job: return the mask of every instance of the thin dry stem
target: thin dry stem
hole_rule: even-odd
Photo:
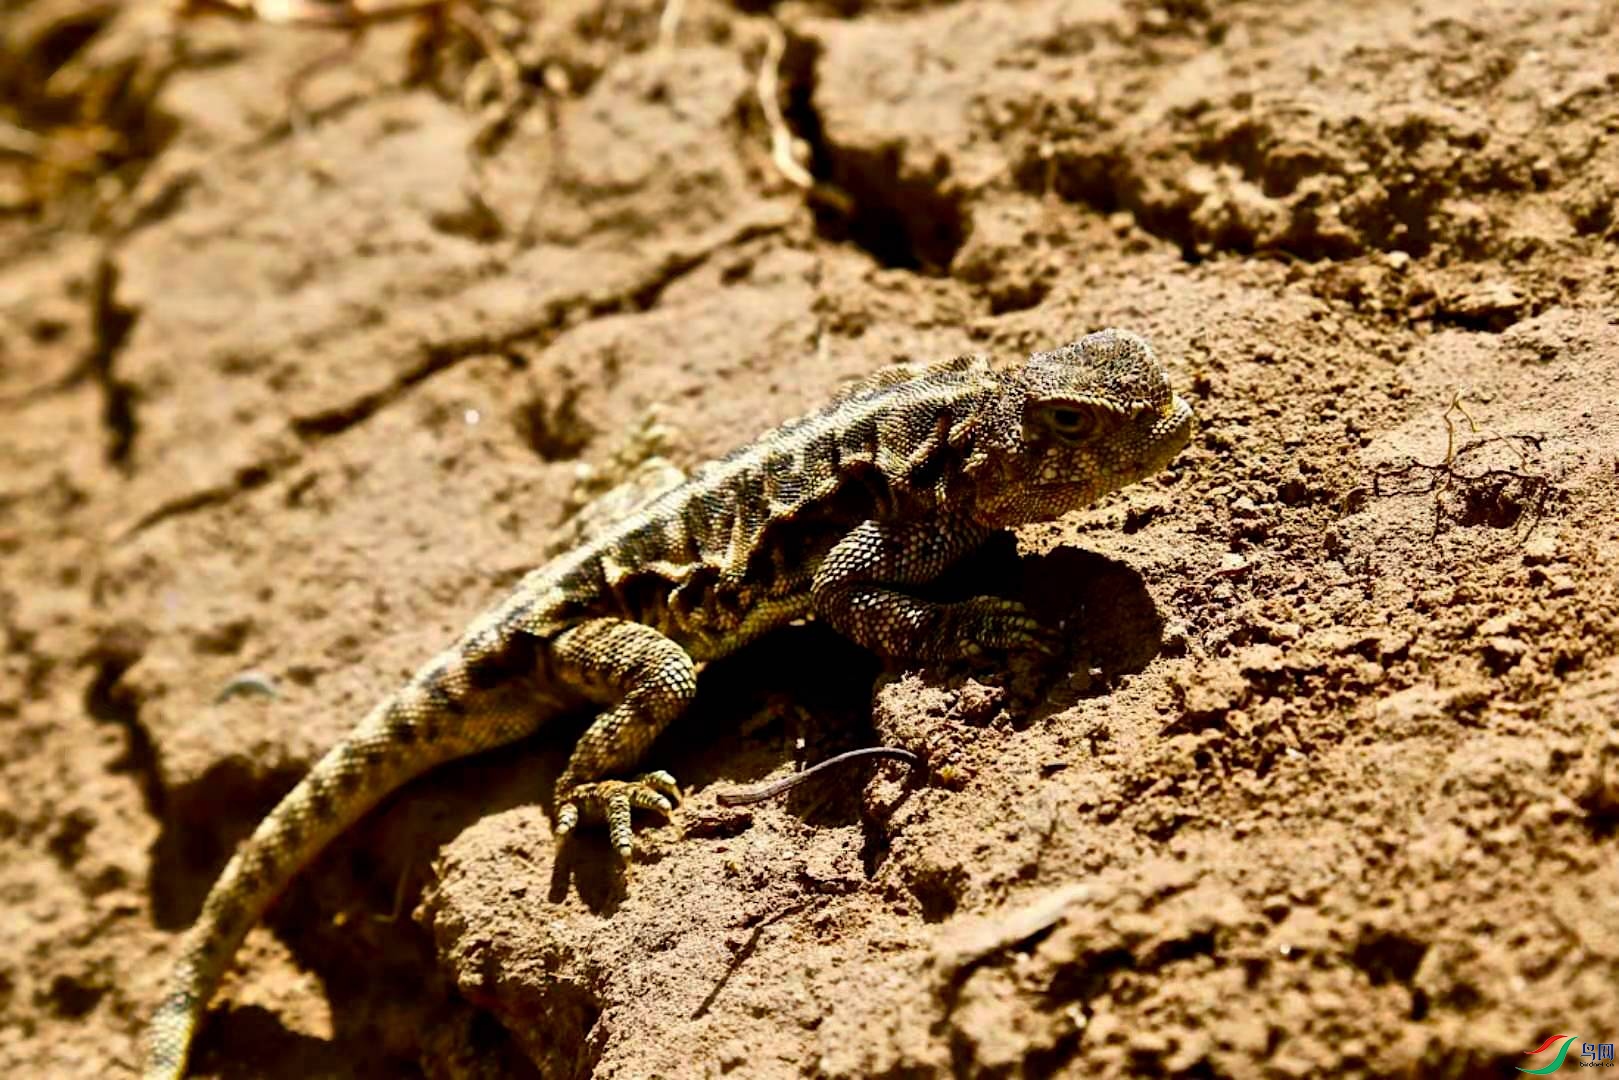
[[[779,103],[779,70],[786,51],[786,35],[780,24],[773,21],[768,24],[766,52],[757,77],[756,92],[771,133],[772,161],[783,177],[795,186],[807,191],[815,188],[815,181],[800,159],[807,154],[802,142],[793,135],[784,118]]]

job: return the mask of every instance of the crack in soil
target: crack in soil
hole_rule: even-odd
[[[545,349],[565,330],[584,322],[620,313],[650,311],[668,288],[720,252],[784,229],[787,220],[775,217],[761,221],[749,221],[708,245],[668,253],[645,272],[644,280],[631,283],[605,297],[575,295],[546,304],[537,316],[499,333],[483,332],[424,345],[421,359],[381,388],[320,411],[289,419],[290,430],[307,446],[349,431],[406,396],[414,387],[472,357],[505,354],[520,344],[531,343]],[[295,453],[256,462],[239,469],[231,483],[206,487],[168,499],[142,514],[117,534],[122,543],[163,521],[226,503],[240,493],[263,486],[303,458]],[[100,326],[117,327],[111,313],[124,312],[133,326],[133,313],[115,306],[111,298],[117,280],[114,268],[98,309],[110,314],[97,322],[98,342],[102,336]],[[120,386],[124,395],[114,400],[129,401],[132,387],[110,381],[110,358],[107,362],[109,384]],[[130,439],[134,433],[132,409]]]

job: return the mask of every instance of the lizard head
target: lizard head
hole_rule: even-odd
[[[1194,421],[1190,405],[1171,390],[1165,373],[1146,340],[1124,331],[1107,328],[1057,350],[1033,353],[1020,369],[1006,374],[990,431],[978,442],[970,472],[978,479],[975,518],[992,528],[1053,519],[1164,468],[1190,439]]]

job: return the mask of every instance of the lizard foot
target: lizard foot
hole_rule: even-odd
[[[629,780],[605,780],[582,784],[569,789],[557,813],[556,833],[559,843],[569,835],[582,820],[604,820],[608,825],[610,841],[621,857],[628,861],[633,848],[632,809],[638,806],[668,816],[680,800],[678,785],[672,775],[660,769]]]
[[[1021,602],[992,596],[981,596],[949,606],[950,620],[940,643],[947,649],[954,649],[959,656],[976,658],[988,650],[1028,649],[1050,655],[1058,651],[1058,634],[1032,617]]]

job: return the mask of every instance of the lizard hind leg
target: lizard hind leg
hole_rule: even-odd
[[[639,807],[667,815],[679,801],[678,785],[670,774],[658,770],[628,779],[616,777],[637,764],[660,732],[686,709],[696,692],[696,666],[686,650],[652,627],[630,621],[605,618],[579,624],[558,635],[551,646],[552,676],[596,701],[609,705],[580,738],[558,783],[556,829],[560,842],[584,820],[606,821],[612,846],[627,860],[633,848],[632,810]]]

